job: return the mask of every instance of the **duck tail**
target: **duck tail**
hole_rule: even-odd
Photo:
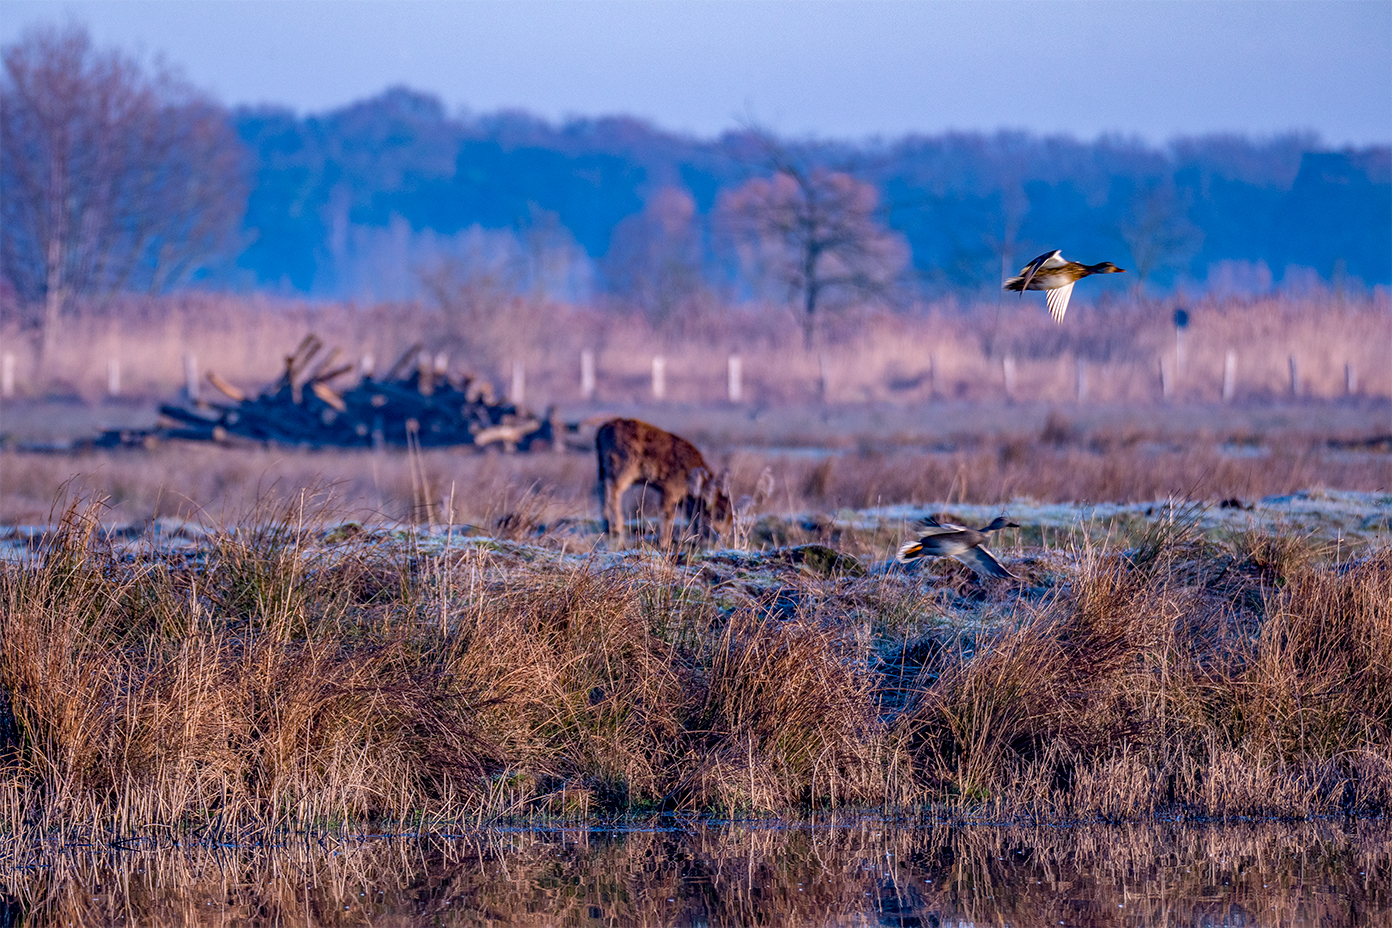
[[[1023,288],[1024,276],[1014,276],[1005,281],[1002,288],[1004,290],[1023,292]]]
[[[904,544],[899,550],[897,557],[897,561],[901,563],[907,563],[919,557],[923,556],[923,545],[917,541]]]

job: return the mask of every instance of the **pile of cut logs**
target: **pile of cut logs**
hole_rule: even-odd
[[[323,341],[311,334],[286,358],[283,375],[258,396],[250,397],[211,371],[206,380],[225,397],[225,401],[160,406],[161,428],[138,436],[120,432],[106,433],[97,445],[146,443],[164,438],[226,442],[246,441],[309,447],[426,447],[455,446],[496,447],[509,452],[559,448],[568,428],[550,412],[543,418],[508,402],[495,399],[490,383],[468,376],[452,377],[415,344],[379,378],[365,370],[356,385],[338,390],[332,384],[359,369],[354,363],[343,363],[340,349],[323,352]]]

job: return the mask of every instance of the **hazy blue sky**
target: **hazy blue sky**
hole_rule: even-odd
[[[780,132],[834,137],[1010,127],[1091,137],[1104,132],[1136,133],[1156,142],[1180,134],[1234,131],[1263,135],[1292,129],[1317,131],[1330,144],[1392,142],[1392,2],[967,2],[729,2],[670,0],[661,2],[409,0],[278,0],[258,3],[241,0],[0,0],[0,40],[10,42],[32,23],[76,20],[88,23],[98,40],[150,55],[162,53],[201,86],[229,103],[278,102],[305,111],[321,111],[402,83],[436,93],[451,107],[481,112],[515,106],[552,118],[629,112],[668,128],[710,135],[751,119]]]

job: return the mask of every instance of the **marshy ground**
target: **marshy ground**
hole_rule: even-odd
[[[232,905],[250,922],[398,917],[405,923],[552,923],[715,923],[910,919],[1127,922],[1223,917],[1336,924],[1387,921],[1388,843],[1378,824],[1392,806],[1392,477],[1383,399],[1150,407],[939,402],[919,408],[832,406],[774,410],[621,408],[693,435],[744,494],[768,468],[776,492],[747,512],[720,547],[665,554],[642,542],[612,552],[599,533],[593,455],[378,454],[170,445],[144,452],[0,453],[0,689],[0,850],[7,911],[42,921],[186,923]],[[991,544],[1018,578],[984,582],[953,560],[898,567],[891,556],[923,514],[983,525],[1003,510],[1022,525]]]

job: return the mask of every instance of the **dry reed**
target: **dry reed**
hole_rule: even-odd
[[[852,562],[790,554],[602,558],[489,539],[436,540],[321,523],[299,503],[215,533],[197,548],[113,547],[99,535],[96,508],[73,506],[29,560],[0,564],[0,690],[4,695],[0,831],[61,837],[167,829],[207,837],[393,821],[395,827],[659,813],[782,814],[877,806],[958,816],[1051,821],[1385,813],[1392,788],[1392,550],[1374,547],[1352,560],[1262,534],[1221,542],[1199,540],[1181,517],[1155,523],[1132,548],[1024,553],[1025,583],[978,588],[947,568],[926,575],[859,571]]]
[[[506,389],[515,361],[525,364],[528,401],[534,406],[580,403],[580,350],[595,352],[598,403],[649,401],[652,357],[666,358],[666,400],[680,405],[725,402],[728,353],[742,356],[743,402],[755,407],[812,401],[917,403],[935,398],[994,400],[1006,397],[1005,358],[1012,359],[1014,400],[1065,402],[1078,398],[1081,363],[1084,394],[1093,402],[1155,402],[1162,397],[1161,366],[1165,366],[1172,400],[1219,400],[1228,351],[1235,352],[1235,397],[1265,398],[1291,396],[1291,363],[1295,365],[1295,395],[1334,399],[1347,393],[1346,364],[1353,369],[1353,390],[1363,396],[1392,396],[1388,359],[1392,325],[1386,289],[1359,297],[1330,292],[1187,300],[1192,323],[1178,345],[1168,303],[1126,300],[1074,305],[1064,327],[1027,300],[965,306],[949,301],[920,305],[901,315],[859,309],[825,320],[819,347],[804,351],[794,317],[777,306],[721,308],[679,331],[654,330],[643,319],[595,309],[500,297],[482,310],[489,325],[466,324],[446,309],[412,304],[318,304],[192,292],[161,298],[128,297],[78,308],[41,369],[29,340],[12,322],[0,330],[0,339],[16,359],[16,387],[20,395],[67,394],[97,400],[109,387],[110,361],[118,362],[124,395],[167,398],[185,384],[186,355],[243,389],[254,391],[278,375],[285,355],[311,330],[355,360],[371,357],[381,371],[415,341]]]

